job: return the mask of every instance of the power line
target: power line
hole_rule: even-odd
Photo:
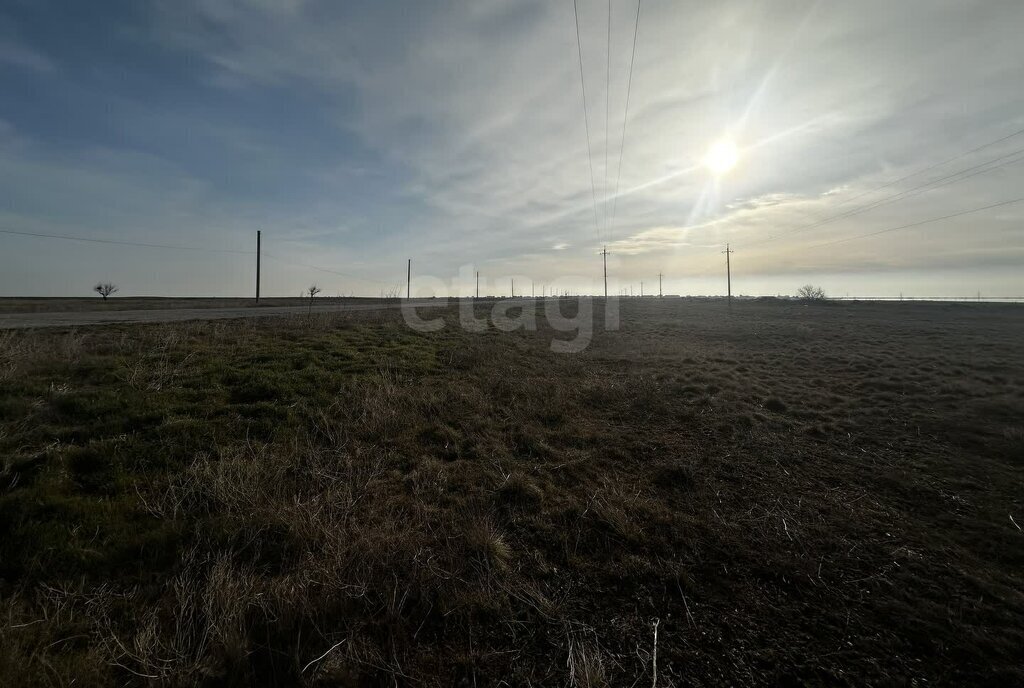
[[[573,0],[574,4],[574,12],[579,61],[581,85],[588,156],[590,171],[590,176],[592,191],[592,199],[595,231],[600,237],[600,232],[598,225],[596,197],[596,192],[593,168],[592,151],[590,142],[588,109],[585,91],[585,86],[582,57],[582,52],[579,27],[578,14],[578,0]]]
[[[919,193],[962,181],[966,179],[998,169],[1017,162],[1024,158],[1024,147],[1007,154],[924,183],[862,207],[837,216],[834,219],[857,214],[880,207]]]
[[[1024,202],[1024,197],[1013,199],[968,210],[916,222],[872,232],[805,247],[805,250],[810,249],[824,247],[859,239],[897,231],[970,214],[1008,205]]]
[[[140,247],[177,250],[240,254],[253,254],[253,251],[249,251],[188,246],[157,244],[119,240],[102,239],[69,235],[64,235],[21,231],[0,229],[0,234],[69,240],[82,242],[131,246]]]
[[[297,267],[302,267],[352,279],[380,284],[393,285],[394,283],[346,273],[309,264],[287,260],[264,252],[263,256],[281,263]]]
[[[608,176],[609,136],[610,106],[610,65],[611,43],[611,0],[608,0],[607,25],[606,68],[606,107],[605,130],[605,145],[604,178],[603,191],[604,195],[603,212],[605,223],[605,234],[607,235],[609,231],[608,220]]]
[[[957,182],[1004,167],[1019,161],[1024,153],[1024,148],[1003,155],[926,182],[859,207],[824,218],[816,222],[798,227],[789,231],[751,242],[747,246],[755,245],[768,242],[778,238],[817,228],[837,220],[860,214],[922,192]]]
[[[1012,133],[982,144],[965,152],[913,172],[842,201],[839,205],[844,205],[854,200],[892,186],[906,180],[960,159],[986,148],[1008,140],[1024,133],[1024,128]],[[773,240],[779,237],[815,227],[840,217],[845,217],[849,213],[843,213],[838,215],[825,218],[815,223],[799,227],[787,232],[752,242],[753,245]]]
[[[985,143],[972,149],[937,163],[930,165],[869,190],[860,193],[843,201],[843,205],[859,198],[876,192],[894,185],[906,180],[960,159],[986,148],[1018,136],[1024,133],[1024,128],[1017,131],[992,141]]]
[[[620,145],[620,153],[617,167],[617,171],[614,195],[612,199],[612,212],[611,217],[613,222],[615,217],[620,180],[626,130],[633,69],[635,58],[641,0],[638,0],[630,64],[627,82],[626,98],[624,111],[622,135]]]

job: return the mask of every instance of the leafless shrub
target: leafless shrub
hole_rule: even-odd
[[[102,297],[105,302],[109,296],[119,291],[119,288],[114,284],[107,282],[100,282],[93,287],[93,291],[97,292]]]
[[[381,290],[380,297],[385,303],[391,304],[399,302],[401,297],[401,284],[395,284]]]
[[[797,297],[806,301],[817,301],[824,300],[826,297],[825,291],[821,287],[809,284],[807,284],[799,288],[797,292]]]

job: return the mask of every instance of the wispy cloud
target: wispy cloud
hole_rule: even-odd
[[[717,265],[721,245],[731,242],[751,276],[827,269],[840,273],[950,266],[957,255],[966,267],[996,263],[1024,243],[1007,229],[1022,216],[1014,210],[912,232],[918,248],[912,260],[896,253],[905,239],[898,233],[824,253],[810,245],[1002,199],[1020,187],[1021,167],[1010,167],[958,184],[954,191],[927,194],[802,231],[808,225],[860,206],[856,195],[1023,126],[1019,83],[1024,82],[1024,49],[1016,35],[1024,7],[1013,2],[833,4],[796,1],[767,4],[644,2],[624,142],[620,140],[634,6],[614,4],[610,61],[606,48],[606,12],[582,2],[580,20],[591,139],[585,137],[572,6],[559,3],[494,0],[446,5],[249,0],[164,0],[142,15],[140,31],[183,69],[180,97],[156,107],[126,92],[118,132],[134,138],[113,147],[126,175],[109,182],[110,163],[97,162],[94,152],[49,151],[42,141],[5,161],[8,177],[25,184],[55,177],[58,188],[83,166],[100,165],[105,181],[59,197],[66,216],[120,196],[133,199],[105,218],[127,232],[147,219],[143,208],[185,219],[208,234],[258,226],[289,240],[293,251],[387,270],[414,253],[440,274],[452,274],[460,263],[487,260],[520,272],[586,274],[599,268],[595,250],[607,242],[620,275]],[[708,145],[725,135],[735,138],[742,154],[737,168],[717,181],[700,163]],[[52,59],[0,42],[0,61],[41,72],[55,68]],[[180,141],[185,152],[135,151],[147,130],[159,132],[155,140]],[[1012,149],[1009,143],[963,160],[963,166]],[[622,145],[620,195],[611,200]],[[595,165],[592,190],[588,142]]]
[[[52,60],[40,52],[10,38],[0,37],[0,63],[43,73],[48,73],[56,70],[56,66]]]

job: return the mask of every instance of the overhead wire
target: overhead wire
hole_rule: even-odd
[[[847,217],[871,210],[921,193],[965,180],[1018,162],[1024,158],[1024,147],[1012,152],[983,162],[939,178],[934,179],[859,208],[840,214],[829,220]]]
[[[600,231],[598,221],[595,180],[593,168],[593,159],[589,129],[589,117],[586,97],[581,44],[578,13],[578,0],[573,0],[576,33],[579,61],[579,67],[584,116],[585,128],[592,194],[592,200],[595,232],[600,236]]]
[[[247,251],[232,249],[222,249],[207,247],[186,246],[137,242],[122,240],[105,239],[68,235],[0,229],[0,234],[57,239],[113,245],[122,245],[138,247],[218,253],[243,254],[254,255],[255,251]]]
[[[845,204],[864,196],[869,195],[919,175],[950,163],[991,146],[1005,141],[1020,135],[1024,133],[1024,128],[1023,128],[1012,133],[988,142],[940,162],[932,164],[901,177],[855,195],[841,202]]]
[[[1017,198],[942,216],[885,229],[844,238],[805,247],[806,250],[828,246],[887,233],[898,231],[928,224],[939,221],[976,213],[982,211],[1024,202],[1024,197]]]
[[[602,206],[606,238],[610,238],[609,231],[608,203],[609,139],[610,107],[610,66],[611,44],[611,0],[608,0],[607,25],[606,66],[606,102],[604,180],[603,189],[604,200]]]
[[[622,133],[620,144],[620,150],[614,191],[612,199],[612,207],[611,220],[614,221],[616,213],[617,201],[621,176],[621,172],[628,117],[628,111],[630,98],[633,67],[635,59],[639,20],[641,0],[637,0],[637,9],[634,30],[633,43],[631,52],[630,65],[628,74]]]
[[[938,178],[932,179],[915,186],[853,209],[832,215],[812,223],[804,225],[761,239],[749,242],[745,246],[759,245],[780,238],[820,227],[836,220],[851,217],[923,192],[951,184],[1013,164],[1023,159],[1024,148],[1022,148],[968,167]]]
[[[266,252],[263,252],[262,256],[281,263],[298,267],[302,267],[347,278],[380,284],[390,285],[395,283],[342,272],[331,269],[305,263],[297,262],[282,258]],[[399,279],[398,283],[402,282]]]

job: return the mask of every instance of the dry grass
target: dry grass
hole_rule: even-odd
[[[0,451],[0,685],[495,685],[644,686],[653,679],[652,619],[660,618],[656,685],[818,683],[1018,683],[1024,602],[1019,587],[1021,502],[1024,320],[1016,309],[887,305],[828,308],[740,305],[730,314],[714,304],[638,301],[624,311],[624,330],[602,335],[579,357],[549,353],[550,332],[414,334],[389,314],[0,334]]]

